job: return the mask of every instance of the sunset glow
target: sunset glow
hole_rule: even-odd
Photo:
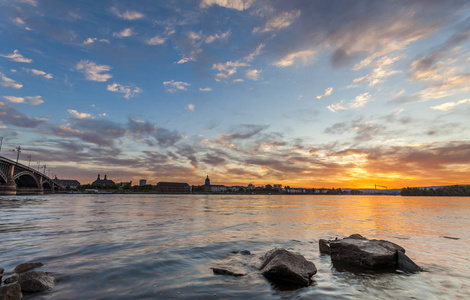
[[[470,3],[466,1],[274,1],[248,0],[148,1],[103,1],[7,0],[0,3],[0,135],[4,139],[0,155],[17,160],[13,147],[22,146],[20,161],[27,165],[31,155],[31,167],[46,165],[48,175],[90,183],[100,174],[106,174],[115,182],[145,179],[151,184],[161,181],[178,181],[200,186],[208,174],[213,184],[236,185],[282,184],[294,187],[335,188],[372,188],[376,185],[395,187],[470,184]]]

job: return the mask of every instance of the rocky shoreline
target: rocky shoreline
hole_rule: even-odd
[[[31,262],[29,263],[23,263],[17,266],[10,274],[7,278],[3,279],[4,275],[4,269],[0,267],[0,300],[21,300],[23,297],[23,293],[34,293],[53,289],[56,283],[56,280],[50,273],[41,271],[31,271],[44,265],[39,262]]]
[[[406,255],[404,248],[392,242],[383,240],[368,239],[358,234],[353,234],[348,237],[332,240],[320,239],[318,245],[321,255],[329,255],[334,269],[355,272],[359,271],[374,272],[403,272],[411,274],[424,271]],[[318,272],[314,263],[306,259],[303,255],[280,248],[274,248],[258,258],[260,263],[256,266],[250,266],[250,269],[262,275],[276,287],[281,288],[294,289],[317,285],[313,277]],[[32,271],[44,265],[38,262],[21,263],[4,279],[4,269],[0,267],[0,300],[21,300],[24,293],[32,293],[45,291],[53,289],[57,281],[50,273],[41,271]],[[245,276],[250,272],[235,265],[211,266],[214,275],[241,277]],[[232,254],[250,257],[256,257],[249,250],[232,251]]]

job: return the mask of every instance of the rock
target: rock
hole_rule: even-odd
[[[0,287],[0,300],[21,300],[23,295],[22,296],[21,288],[20,284],[16,283],[17,284],[13,284]]]
[[[302,255],[293,253],[284,249],[274,249],[265,254],[263,263],[260,268],[261,273],[267,278],[276,282],[280,282],[300,286],[306,286],[310,285],[312,276],[316,274],[317,270],[313,262],[307,261]]]
[[[411,270],[417,270],[418,267],[405,255],[405,249],[394,243],[383,240],[370,240],[358,234],[354,234],[346,238],[333,240],[319,240],[320,253],[330,253],[333,264],[337,267],[356,267],[375,270],[395,270],[399,268],[398,257],[399,253],[408,259],[403,258],[402,264],[404,269],[409,270],[408,272],[412,272]]]
[[[212,269],[214,274],[219,275],[226,275],[238,277],[243,276],[247,275],[246,274],[240,273],[223,268],[210,268]]]
[[[390,242],[384,241],[372,240],[353,238],[345,238],[335,241],[330,241],[330,253],[333,263],[351,264],[358,267],[362,267],[370,269],[376,269],[392,267],[396,266],[397,262],[396,251],[404,251],[404,249],[397,245]]]
[[[19,277],[20,276],[15,275],[13,276],[12,276],[8,278],[7,277],[4,281],[5,284],[8,284],[18,281]]]
[[[28,271],[30,272],[23,273],[20,277],[18,282],[21,286],[21,290],[24,292],[35,292],[48,290],[52,289],[55,285],[55,279],[51,276],[44,272],[32,271]]]
[[[0,268],[0,274],[3,274],[4,273],[4,269],[2,268]]]
[[[319,249],[320,253],[325,254],[330,254],[330,248],[329,241],[324,239],[320,239],[319,242]]]
[[[17,266],[14,270],[17,273],[23,273],[25,272],[33,269],[44,265],[45,264],[39,262],[37,263],[23,263]]]
[[[398,265],[397,269],[408,273],[415,273],[423,271],[420,267],[413,262],[407,255],[399,251],[397,251],[397,261]]]
[[[3,268],[0,268],[0,284],[1,284],[3,276],[4,270]]]
[[[251,252],[247,250],[244,250],[240,251],[232,251],[232,254],[236,254],[247,255],[251,255]]]

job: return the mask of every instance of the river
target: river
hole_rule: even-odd
[[[24,295],[26,299],[470,299],[470,197],[343,196],[323,195],[299,196],[249,195],[73,195],[56,194],[37,196],[0,196],[0,265],[8,275],[21,262],[37,261],[46,264],[40,270],[51,272],[59,281],[53,290],[37,294]],[[319,255],[318,240],[322,238],[344,237],[357,232],[368,238],[387,239],[407,249],[407,255],[426,271],[412,275],[400,273],[358,274],[335,270],[329,256]],[[318,272],[314,277],[318,285],[291,291],[279,290],[257,272],[260,256],[274,247],[283,247],[303,255],[317,266]],[[243,277],[214,275],[210,267],[229,265],[240,267],[249,274]],[[248,250],[254,255],[248,256],[233,252]]]

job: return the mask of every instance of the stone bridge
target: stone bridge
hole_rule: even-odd
[[[14,195],[37,194],[54,193],[58,188],[57,184],[53,182],[53,180],[40,172],[34,169],[1,156],[0,157],[0,195]]]

